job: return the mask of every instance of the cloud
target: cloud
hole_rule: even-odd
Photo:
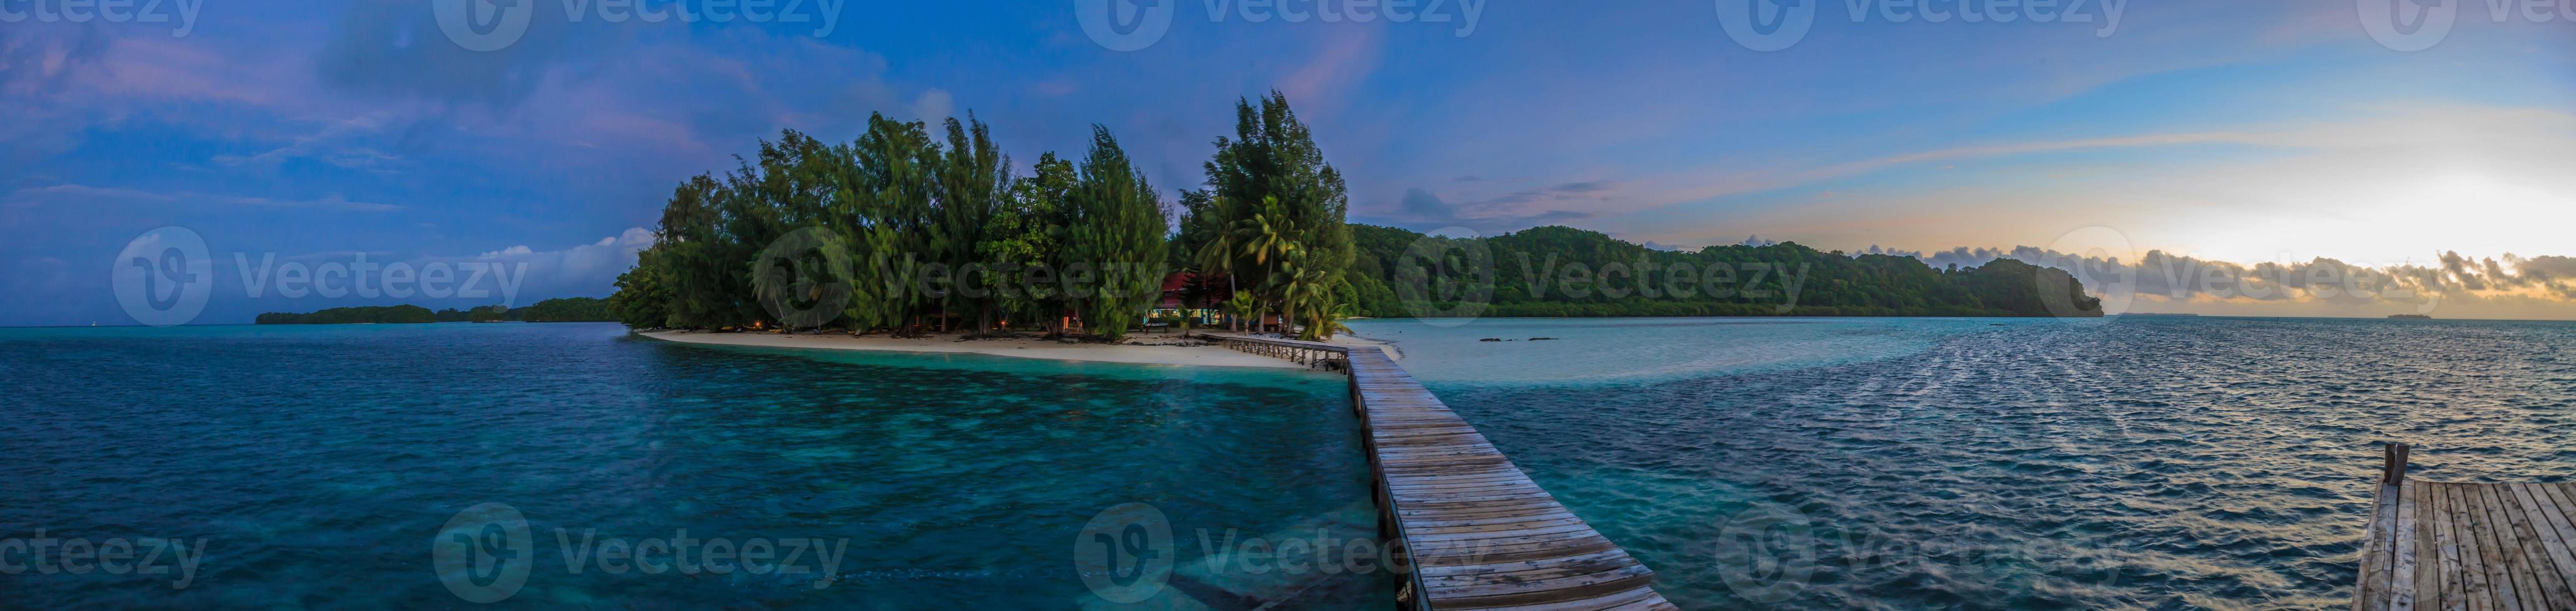
[[[251,155],[216,155],[211,160],[216,164],[231,167],[247,166],[273,168],[286,161],[298,159],[312,159],[347,169],[380,169],[403,158],[352,141],[377,134],[384,128],[386,120],[382,114],[371,114],[332,123],[313,133],[294,138],[289,144]]]
[[[169,206],[179,206],[208,203],[252,208],[290,208],[370,212],[388,212],[403,209],[400,205],[350,200],[336,193],[309,199],[286,199],[252,196],[207,194],[186,192],[163,193],[124,188],[101,187],[73,184],[60,184],[43,187],[22,188],[12,193],[4,200],[12,207],[49,204],[72,205],[94,205],[107,202],[122,202]]]
[[[1591,217],[1588,213],[1564,210],[1553,210],[1531,215],[1491,215],[1469,216],[1462,213],[1460,207],[1447,203],[1427,190],[1416,188],[1407,190],[1393,216],[1381,221],[1392,225],[1426,231],[1450,227],[1464,227],[1482,234],[1498,234],[1542,225],[1557,224]]]
[[[2452,251],[2440,252],[2438,265],[2362,265],[2331,258],[2249,264],[2197,258],[2153,249],[2132,259],[2108,255],[2078,255],[2025,245],[2009,249],[1959,248],[1916,257],[1935,267],[1972,267],[2005,258],[2069,271],[2097,295],[2133,297],[2143,304],[2156,304],[2156,310],[2219,314],[2301,316],[2382,314],[2442,310],[2467,318],[2576,318],[2576,257],[2556,256],[2469,258]]]
[[[558,55],[566,51],[572,31],[561,10],[533,9],[527,33],[512,45],[489,52],[470,51],[447,40],[424,3],[389,0],[360,0],[348,4],[339,25],[317,53],[314,67],[321,83],[339,91],[377,99],[424,100],[444,108],[477,107],[496,112],[507,110],[526,100],[553,73]],[[611,41],[585,40],[581,46],[588,51],[619,46]]]
[[[415,265],[433,262],[497,264],[513,270],[524,268],[518,303],[511,305],[522,305],[549,298],[579,296],[604,296],[613,292],[615,277],[634,267],[640,252],[656,242],[653,232],[641,227],[631,227],[614,236],[605,237],[597,241],[554,250],[537,250],[525,245],[517,245],[468,257],[429,257],[415,261]]]
[[[920,93],[911,106],[914,118],[926,122],[935,123],[955,115],[955,107],[952,95],[942,89],[930,89]]]

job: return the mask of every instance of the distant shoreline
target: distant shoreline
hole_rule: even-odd
[[[959,340],[957,335],[938,335],[922,338],[900,339],[882,335],[855,337],[842,333],[803,334],[733,333],[667,330],[635,333],[655,340],[704,345],[939,354],[975,354],[1004,357],[1150,365],[1240,367],[1303,369],[1307,366],[1282,359],[1239,352],[1221,347],[1176,345],[1181,338],[1179,334],[1133,334],[1122,344],[1068,343],[1031,337],[999,339]],[[1377,346],[1385,343],[1346,334],[1336,337],[1332,343],[1356,346]]]

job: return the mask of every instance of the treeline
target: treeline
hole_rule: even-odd
[[[1397,228],[1353,225],[1357,254],[1351,273],[1360,313],[1381,317],[1461,315],[1530,316],[2101,316],[2100,300],[2085,295],[2080,282],[2066,272],[2003,258],[1977,267],[1936,269],[1912,257],[1819,251],[1799,244],[1709,246],[1694,252],[1649,249],[1596,232],[1552,226],[1475,239],[1444,239]]]
[[[445,309],[435,311],[415,305],[340,307],[305,313],[264,313],[255,317],[255,324],[414,324],[418,323],[518,321],[531,322],[615,322],[606,299],[578,297],[544,300],[528,306],[512,308],[496,305],[471,308],[467,310]]]
[[[1243,317],[1276,311],[1321,333],[1336,329],[1353,293],[1341,275],[1352,255],[1342,183],[1279,93],[1257,101],[1238,101],[1236,135],[1217,138],[1204,189],[1179,192],[1176,206],[1167,206],[1105,127],[1094,125],[1089,150],[1076,161],[1045,152],[1023,176],[974,118],[946,120],[936,134],[928,124],[871,116],[866,130],[850,143],[826,143],[791,129],[723,175],[699,175],[680,184],[664,207],[654,245],[641,253],[637,266],[619,277],[608,307],[619,320],[636,328],[829,328],[908,335],[942,329],[977,334],[1014,328],[1116,339],[1158,302],[1168,272],[1192,272],[1183,294],[1192,304],[1222,301]]]
[[[458,317],[455,321],[463,321],[462,313],[452,309],[441,312],[434,312],[424,307],[413,305],[369,306],[332,308],[309,313],[286,313],[280,312],[264,313],[255,317],[255,324],[267,325],[280,324],[358,324],[365,323],[388,324],[445,322],[440,319],[442,314],[455,313]]]

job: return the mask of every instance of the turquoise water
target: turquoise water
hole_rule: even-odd
[[[678,345],[632,337],[615,325],[566,324],[0,329],[0,538],[165,539],[205,550],[185,588],[171,559],[161,575],[22,571],[0,575],[1,607],[467,607],[434,569],[433,544],[459,512],[486,503],[505,503],[525,517],[535,566],[505,607],[1077,608],[1101,606],[1076,570],[1077,535],[1102,510],[1126,502],[1148,503],[1167,517],[1177,566],[1161,601],[1175,608],[1378,608],[1393,596],[1384,575],[1210,568],[1198,537],[1363,538],[1373,535],[1366,468],[1340,376],[1286,370],[1128,366],[958,355],[826,353]],[[584,538],[641,545],[646,538],[772,542],[769,563],[702,559],[696,574],[604,564]],[[797,562],[783,558],[790,541],[823,541]],[[0,543],[0,566],[28,564]],[[827,581],[820,556],[842,549]]]
[[[2082,321],[1949,319],[1489,319],[1450,329],[1409,321],[1356,321],[1358,332],[1397,341],[1411,371],[1561,500],[1658,572],[1657,588],[1684,608],[2307,609],[2347,606],[2382,441],[2415,443],[2414,476],[2447,481],[2576,481],[2576,323],[2155,318]]]
[[[503,607],[1108,608],[1076,569],[1088,523],[1115,504],[1143,502],[1166,516],[1173,572],[1156,603],[1167,608],[1382,608],[1393,594],[1384,573],[1280,569],[1284,541],[1367,539],[1373,530],[1365,467],[1341,377],[1308,372],[1090,364],[992,357],[716,348],[639,340],[610,325],[508,325],[0,330],[0,602],[0,606],[465,607],[433,555],[465,509],[500,502],[525,516],[535,567]],[[2321,608],[2347,600],[2381,441],[2414,442],[2418,477],[2455,480],[2576,480],[2576,323],[2159,318],[2086,321],[1947,319],[1488,319],[1453,328],[1408,321],[1356,321],[1361,333],[1395,341],[1407,367],[1568,505],[1658,571],[1658,588],[1686,608]],[[609,572],[596,547],[557,540],[679,538],[839,543],[833,579],[715,563],[697,574]],[[176,539],[204,554],[183,589],[174,574],[10,572],[38,530],[55,539]],[[564,565],[566,549],[590,555],[577,573]]]

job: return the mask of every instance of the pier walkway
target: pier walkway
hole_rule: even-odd
[[[2417,609],[2500,611],[2554,611],[2576,609],[2576,528],[2576,484],[2430,482],[2405,479],[2408,445],[2392,444],[2387,449],[2353,604],[2354,611],[2409,611]]]
[[[1322,365],[1337,361],[1349,374],[1354,411],[1362,418],[1384,533],[1400,543],[1409,567],[1398,602],[1408,609],[1505,609],[1518,611],[1676,608],[1650,587],[1653,573],[1558,502],[1380,349],[1227,334],[1209,334],[1227,347]]]

